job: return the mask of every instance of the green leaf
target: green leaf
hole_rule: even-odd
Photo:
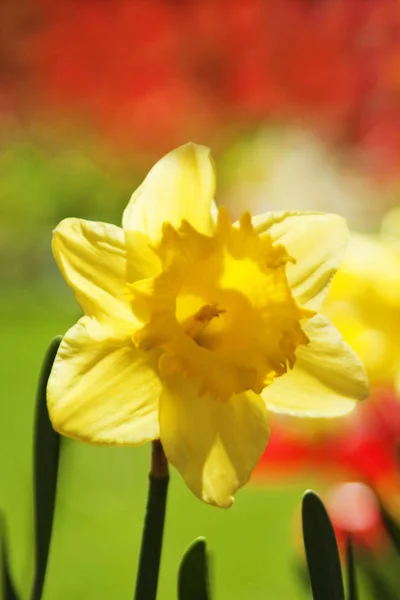
[[[36,568],[31,600],[40,600],[42,595],[51,538],[55,505],[59,459],[60,437],[53,429],[48,414],[46,399],[46,393],[47,383],[58,348],[62,338],[58,335],[50,344],[43,362],[38,388],[37,397],[34,443],[34,505],[35,527],[35,550]]]
[[[6,600],[19,600],[18,596],[15,590],[13,582],[11,576],[9,566],[7,547],[5,529],[4,523],[3,519],[0,519],[0,523],[2,523],[1,532],[1,573],[0,582],[2,582],[2,595],[0,592],[0,597]]]
[[[297,558],[293,563],[293,573],[302,589],[309,595],[311,589],[310,586],[310,582],[308,570],[306,565],[302,559]]]
[[[382,501],[379,501],[381,517],[387,533],[393,545],[400,556],[400,527],[392,517],[389,512],[383,504]]]
[[[303,535],[311,586],[314,600],[344,600],[344,592],[339,555],[336,539],[332,525],[326,510],[321,500],[315,492],[308,491],[304,494],[302,508]]]
[[[178,591],[178,596],[179,600],[209,600],[210,596],[209,589],[209,580],[208,563],[206,547],[206,542],[204,538],[199,537],[188,548],[183,556],[179,570]]]
[[[348,600],[358,600],[358,596],[356,576],[356,572],[354,554],[354,549],[351,535],[349,533],[347,540],[347,570]]]
[[[365,578],[368,584],[368,589],[371,595],[374,600],[398,600],[399,596],[391,587],[388,581],[386,581],[383,575],[371,564],[366,564],[360,561],[360,566],[365,576]]]

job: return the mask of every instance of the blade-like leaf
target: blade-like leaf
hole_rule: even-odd
[[[357,584],[356,577],[356,572],[354,554],[354,549],[351,535],[348,535],[347,542],[347,570],[348,600],[358,600]]]
[[[2,595],[0,592],[0,597],[6,600],[19,600],[18,596],[15,590],[13,582],[10,573],[8,556],[6,538],[5,531],[4,520],[0,531],[1,539],[1,576],[0,580],[2,583]],[[0,519],[1,524],[2,519]]]
[[[36,417],[34,443],[34,504],[35,526],[35,548],[36,570],[31,596],[31,600],[40,600],[42,594],[51,538],[56,495],[60,442],[60,436],[53,430],[48,414],[46,400],[46,393],[47,383],[56,354],[61,341],[61,336],[52,339],[43,362],[37,393]]]
[[[344,592],[338,548],[333,528],[326,510],[321,500],[315,492],[309,490],[304,494],[302,508],[303,535],[311,586],[314,600],[344,600]]]
[[[368,589],[371,595],[374,600],[398,600],[399,597],[397,592],[392,587],[382,574],[370,564],[366,564],[360,561],[360,566],[365,577],[365,579],[368,584]]]
[[[208,556],[207,558],[206,543],[204,538],[199,537],[188,548],[183,556],[179,570],[178,593],[179,600],[209,600],[210,596],[209,589]]]
[[[308,570],[306,564],[300,559],[296,558],[296,559],[293,563],[293,574],[296,579],[303,590],[309,595],[311,590],[310,586],[310,582]]]
[[[399,555],[400,555],[400,527],[392,517],[389,512],[380,500],[380,509],[381,517],[387,533],[392,542],[393,545]]]

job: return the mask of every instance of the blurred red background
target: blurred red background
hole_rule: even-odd
[[[339,146],[355,146],[359,151],[359,164],[381,176],[393,175],[397,171],[400,148],[400,6],[398,0],[236,0],[205,1],[153,0],[61,0],[54,2],[47,0],[3,0],[0,11],[0,118],[27,126],[30,122],[59,120],[98,131],[102,137],[142,152],[162,152],[190,138],[218,145],[263,122],[304,124]]]

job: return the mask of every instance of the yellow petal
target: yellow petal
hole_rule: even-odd
[[[160,399],[160,430],[161,440],[168,460],[178,469],[190,489],[201,499],[211,504],[226,508],[232,504],[235,491],[247,482],[268,441],[269,432],[267,422],[267,413],[262,399],[254,394],[250,397],[244,394],[233,396],[227,401],[219,401],[207,395],[199,397],[194,382],[178,376],[167,381]]]
[[[139,231],[150,237],[153,242],[157,242],[161,237],[163,223],[168,222],[177,228],[184,218],[200,232],[206,234],[211,233],[213,229],[212,203],[215,187],[215,168],[208,148],[202,146],[189,143],[174,150],[162,158],[151,170],[142,184],[134,193],[123,215],[123,229]]]
[[[126,282],[132,283],[157,275],[161,270],[160,260],[153,248],[150,238],[140,232],[131,230],[125,230],[125,235],[127,262]]]
[[[63,435],[96,444],[113,445],[136,445],[159,437],[158,414],[158,402],[161,386],[156,370],[156,358],[150,353],[139,352],[128,340],[123,346],[120,339],[105,339],[102,327],[97,326],[98,331],[95,340],[93,336],[96,326],[91,323],[91,327],[85,326],[89,319],[84,318],[69,330],[62,341],[54,363],[47,387],[47,400],[50,417],[54,428]]]
[[[343,298],[360,301],[360,306],[371,305],[368,312],[372,315],[382,304],[400,309],[400,247],[384,241],[377,236],[352,233],[344,261],[338,274],[334,281],[329,298]]]
[[[133,318],[128,298],[125,293],[126,255],[124,233],[122,229],[108,224],[70,218],[62,221],[54,231],[52,245],[54,256],[65,279],[72,288],[78,301],[86,315],[94,316],[100,320],[110,317],[117,320],[132,322]]]
[[[324,314],[338,327],[344,338],[361,358],[374,385],[392,385],[395,374],[399,369],[400,353],[400,246],[389,242],[385,243],[377,236],[352,234],[345,258],[333,282],[323,309]]]
[[[271,411],[298,416],[311,417],[336,417],[344,415],[353,409],[357,401],[366,397],[369,393],[367,377],[364,368],[356,355],[344,341],[337,329],[322,315],[317,315],[302,324],[303,330],[310,340],[309,344],[305,346],[299,346],[296,351],[296,361],[293,369],[275,380],[272,384],[263,390],[262,396]]]
[[[296,263],[287,265],[287,277],[294,296],[301,305],[313,309],[318,309],[322,303],[328,291],[329,285],[344,255],[348,239],[348,231],[346,222],[341,216],[321,213],[306,213],[289,212],[285,213],[268,213],[254,217],[253,222],[258,234],[269,233],[274,241],[284,245],[289,255],[295,259]]]

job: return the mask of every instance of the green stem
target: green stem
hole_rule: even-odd
[[[156,600],[159,570],[162,547],[167,495],[169,479],[168,464],[160,440],[152,442],[152,451],[151,470],[149,476],[149,490],[138,569],[135,594],[135,600]]]
[[[348,600],[357,600],[358,598],[355,564],[354,550],[351,533],[347,535],[347,576],[348,594],[347,596]]]

